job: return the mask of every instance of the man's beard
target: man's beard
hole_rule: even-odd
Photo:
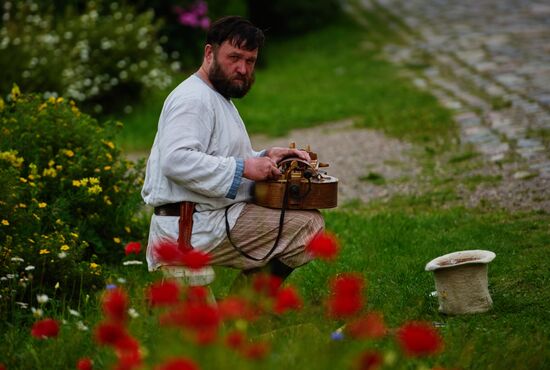
[[[242,82],[242,85],[234,84],[233,80],[229,78],[218,63],[214,56],[213,64],[208,74],[208,77],[214,88],[227,99],[232,98],[242,98],[247,94],[255,80],[254,72],[250,77],[250,78],[245,75],[238,75]]]

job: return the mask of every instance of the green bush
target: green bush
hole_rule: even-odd
[[[136,164],[123,159],[120,150],[112,143],[119,124],[110,122],[101,124],[91,117],[79,111],[74,102],[52,97],[45,100],[36,95],[20,95],[18,87],[14,87],[7,103],[0,99],[0,189],[2,196],[0,203],[0,277],[13,283],[10,287],[25,294],[27,285],[32,284],[44,291],[53,290],[57,282],[69,284],[93,284],[101,274],[101,264],[109,262],[119,261],[124,254],[123,244],[128,241],[144,239],[144,219],[138,215],[142,201],[139,192],[143,179],[143,162]],[[2,300],[12,295],[2,283]]]
[[[117,111],[135,101],[148,89],[165,88],[172,83],[167,64],[168,59],[156,37],[157,26],[153,24],[153,12],[137,13],[132,7],[111,3],[107,9],[100,3],[89,2],[84,11],[79,13],[76,8],[67,7],[62,15],[52,7],[44,8],[31,1],[19,2],[6,2],[1,10],[3,22],[0,28],[0,93],[8,93],[12,83],[16,82],[27,92],[45,92],[46,96],[64,96],[77,101],[83,110],[97,113]]]

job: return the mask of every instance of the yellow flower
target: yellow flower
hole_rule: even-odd
[[[59,225],[63,225],[63,221],[60,219],[58,219],[54,222]]]
[[[56,101],[55,97],[51,96],[48,100],[49,103],[54,104],[55,104],[55,99]]]
[[[95,269],[99,268],[100,265],[92,262],[91,264],[90,262],[90,267],[91,269]]]
[[[105,155],[108,160],[111,161],[113,160],[113,158],[111,154],[107,152]]]
[[[54,178],[57,176],[57,172],[56,170],[52,168],[47,168],[49,169],[44,169],[43,174],[43,176],[48,176]]]
[[[18,100],[17,99],[21,94],[21,92],[17,84],[13,84],[13,87],[11,91],[11,99],[14,101]]]
[[[60,249],[60,250],[65,251],[69,250],[71,248],[67,245],[65,244],[61,246]]]
[[[115,186],[114,184],[113,189],[115,192],[116,193],[117,193],[121,190],[120,189],[116,184]]]
[[[80,180],[72,180],[72,185],[76,187],[80,187],[82,184]]]
[[[20,177],[19,180],[24,183],[28,182],[27,181],[27,179]]]
[[[54,160],[50,160],[48,163],[49,168],[50,167],[54,167],[52,166],[56,163],[55,162]]]
[[[96,195],[94,194],[98,194],[103,191],[102,190],[101,186],[97,185],[93,185],[92,187],[88,188],[88,193],[91,194]]]
[[[100,183],[99,179],[94,177],[91,177],[87,180],[89,180],[90,185],[98,185]]]
[[[2,225],[7,226],[9,226],[9,221],[5,219],[4,219],[1,221]]]
[[[39,204],[38,202],[38,207],[41,208],[45,208],[47,205],[48,204],[44,202],[40,202]]]
[[[19,206],[21,208],[26,208],[27,206],[27,205],[23,203],[19,203],[18,207]]]
[[[104,166],[103,170],[104,169],[106,171],[112,170],[110,169],[113,167],[109,166]]]
[[[60,104],[61,103],[65,100],[64,99],[63,97],[59,97],[56,99],[56,103]]]
[[[0,97],[0,111],[2,111],[4,109],[5,105],[5,104],[4,100]]]
[[[70,158],[74,156],[74,152],[72,150],[68,149],[62,149],[61,152],[65,155]]]
[[[112,203],[109,197],[106,194],[103,199],[106,204],[108,205],[112,205]]]
[[[114,149],[115,147],[114,143],[110,141],[108,141],[102,140],[103,143],[111,149]]]
[[[51,252],[47,249],[41,249],[39,252],[40,255],[47,254],[48,254]]]
[[[17,157],[18,152],[14,150],[4,152],[0,152],[0,160],[4,160],[8,162],[13,166],[17,168],[21,167],[24,161],[25,160],[21,157]]]
[[[80,236],[76,233],[72,232],[69,234],[75,238],[78,238]]]
[[[131,233],[131,230],[129,226],[125,226],[124,228],[127,233]]]
[[[114,237],[113,240],[115,243],[119,244],[121,243],[121,239],[117,237]]]

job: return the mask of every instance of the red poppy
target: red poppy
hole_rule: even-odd
[[[436,329],[428,323],[424,322],[409,322],[398,329],[396,338],[407,356],[414,357],[418,357],[431,355],[441,350],[443,345],[442,339]]]
[[[103,322],[98,325],[95,330],[95,340],[101,345],[105,345],[116,346],[117,343],[124,340],[128,335],[124,327],[120,323],[108,322]]]
[[[153,252],[155,256],[158,261],[167,264],[175,264],[177,265],[181,263],[181,259],[183,255],[183,252],[179,250],[177,243],[170,241],[162,241],[153,246]]]
[[[236,350],[241,348],[244,344],[246,339],[245,334],[240,331],[236,330],[230,332],[226,335],[224,343],[228,347]]]
[[[5,365],[0,363],[0,370],[7,370],[6,366]]]
[[[162,306],[173,305],[179,302],[180,291],[180,287],[178,283],[174,281],[167,280],[165,281],[157,282],[152,284],[148,289],[146,294],[148,300],[152,306]]]
[[[329,233],[321,232],[316,235],[308,244],[305,249],[310,252],[314,257],[330,261],[335,259],[339,251],[339,247],[338,242],[335,236]]]
[[[199,332],[204,330],[217,329],[221,322],[221,318],[218,310],[216,307],[205,304],[188,304],[190,303],[182,305],[182,316],[183,320],[182,324],[189,329]]]
[[[254,320],[256,315],[253,308],[249,302],[244,299],[240,297],[234,296],[229,296],[224,299],[218,303],[218,308],[220,315],[223,320],[232,320],[239,319]]]
[[[59,322],[51,318],[47,318],[40,321],[34,323],[31,329],[31,335],[38,339],[43,339],[53,337],[57,337],[59,330]]]
[[[216,328],[213,328],[205,330],[192,332],[193,336],[192,336],[196,344],[201,345],[203,346],[212,344],[216,341],[218,332]]]
[[[366,351],[359,356],[357,363],[357,370],[373,370],[378,368],[382,364],[383,360],[382,356],[378,352],[372,351]]]
[[[376,312],[371,312],[362,317],[355,320],[346,325],[345,332],[351,337],[357,339],[361,339],[372,338],[372,339],[384,337],[387,332],[382,315]]]
[[[155,366],[155,370],[199,370],[199,368],[195,363],[188,359],[179,357],[181,358],[178,358],[172,359],[156,367]]]
[[[136,254],[136,255],[140,253],[141,249],[141,243],[139,242],[129,242],[125,247],[125,254],[128,255],[132,253]]]
[[[181,259],[181,263],[185,266],[191,269],[200,269],[207,266],[210,262],[210,255],[204,252],[195,249],[191,249],[183,254]]]
[[[102,308],[105,315],[109,318],[115,321],[124,321],[127,316],[128,302],[128,298],[126,294],[122,289],[118,288],[114,288],[106,292],[103,297],[102,304]]]
[[[259,360],[265,358],[269,352],[270,346],[268,342],[254,342],[256,343],[251,343],[246,346],[242,349],[242,354],[247,358],[255,360]]]
[[[270,297],[275,297],[283,281],[280,277],[274,275],[268,274],[259,274],[254,277],[252,284],[254,291],[260,294],[264,294]]]
[[[191,302],[196,302],[203,303],[207,302],[208,297],[209,293],[207,288],[203,286],[189,286],[186,291],[186,301]]]
[[[302,305],[302,301],[295,289],[292,287],[288,286],[278,290],[274,306],[274,310],[277,314],[281,314],[289,310],[299,310]]]
[[[93,363],[91,359],[86,357],[87,358],[82,358],[78,361],[76,366],[77,370],[92,370],[93,368]]]
[[[358,313],[361,309],[363,305],[363,297],[362,292],[364,284],[363,279],[361,276],[354,274],[344,274],[335,278],[331,282],[331,294],[328,301],[328,312],[331,317],[338,318],[344,318],[352,316]]]
[[[139,351],[130,351],[128,352],[120,352],[116,355],[118,355],[118,361],[114,369],[117,370],[132,370],[141,367],[143,359]]]

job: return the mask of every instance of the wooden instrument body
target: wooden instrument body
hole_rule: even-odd
[[[333,208],[337,206],[338,184],[338,179],[330,176],[324,176],[319,179],[294,179],[288,180],[284,179],[271,181],[257,182],[254,190],[255,200],[255,204],[270,208],[283,208],[285,192],[288,192],[286,209],[318,209]]]
[[[271,208],[302,209],[318,209],[333,208],[337,206],[338,186],[338,179],[327,175],[319,167],[328,167],[328,164],[319,162],[317,154],[311,151],[308,146],[307,152],[311,161],[306,161],[300,158],[294,157],[284,159],[278,163],[278,167],[281,172],[281,176],[277,179],[259,182],[255,182],[254,195],[254,202],[258,205]],[[295,144],[291,143],[290,148],[295,148]]]

